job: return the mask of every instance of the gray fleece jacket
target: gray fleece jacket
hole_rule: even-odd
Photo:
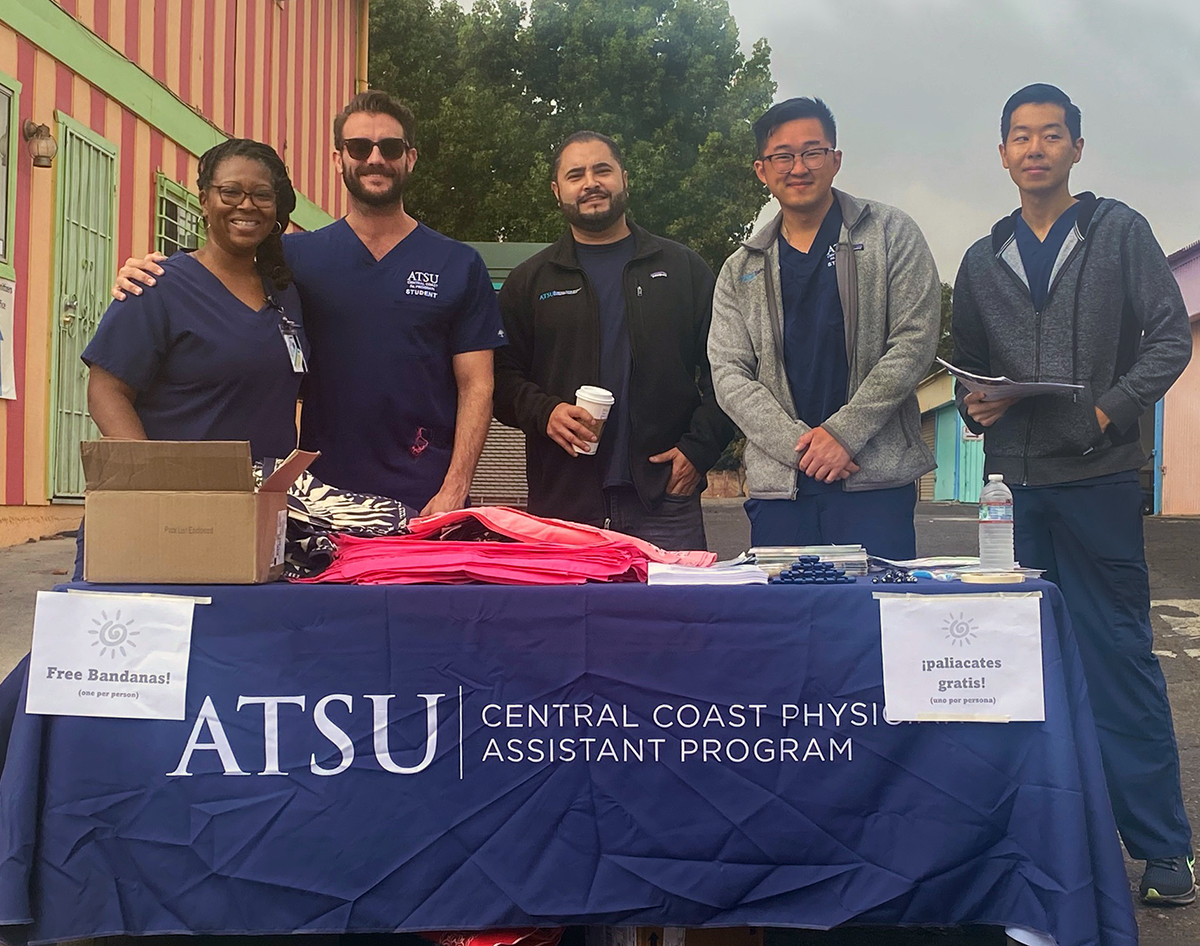
[[[1191,351],[1189,320],[1181,292],[1145,218],[1121,202],[1082,193],[1076,224],[1064,241],[1051,273],[1049,294],[1040,312],[1035,309],[1014,235],[1017,211],[997,223],[990,236],[978,241],[966,252],[956,280],[953,311],[954,363],[974,373],[1023,381],[1053,381],[1084,385],[1080,393],[1043,395],[1018,400],[985,433],[986,472],[1002,474],[1007,482],[1033,486],[1075,481],[1139,468],[1144,462],[1137,419],[1160,399],[1189,362]],[[956,394],[966,425],[979,434],[986,431],[965,412],[961,385]],[[1094,412],[1097,405],[1112,422],[1102,433]]]
[[[920,415],[915,390],[934,358],[940,324],[940,285],[933,257],[917,224],[901,210],[879,203],[860,200],[835,189],[844,220],[834,262],[844,319],[849,373],[847,403],[821,425],[846,449],[861,469],[842,483],[847,492],[906,486],[936,466],[920,435]],[[785,370],[778,240],[782,219],[781,214],[746,242],[725,262],[716,285],[708,347],[717,402],[746,435],[745,463],[749,496],[763,499],[794,499],[797,485],[797,440],[811,428],[797,418]]]

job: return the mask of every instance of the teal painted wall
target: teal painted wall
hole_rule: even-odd
[[[937,465],[934,488],[934,501],[952,501],[956,498],[957,476],[957,453],[960,419],[954,404],[947,404],[939,408],[935,416],[935,458]]]
[[[965,503],[978,504],[980,497],[984,472],[984,455],[982,439],[963,440],[962,435],[965,429],[959,417],[958,454],[958,501]]]

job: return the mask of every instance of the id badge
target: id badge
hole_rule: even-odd
[[[295,324],[285,319],[280,326],[280,331],[287,347],[289,358],[294,373],[303,374],[307,373],[307,364],[297,336]]]

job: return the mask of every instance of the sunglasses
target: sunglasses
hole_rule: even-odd
[[[352,159],[360,161],[368,160],[377,146],[381,155],[386,160],[396,160],[404,156],[411,146],[405,138],[397,137],[374,140],[367,138],[360,137],[345,139],[342,146]]]

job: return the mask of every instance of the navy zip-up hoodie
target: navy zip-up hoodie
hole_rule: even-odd
[[[984,428],[969,418],[962,400],[968,392],[960,385],[955,389],[958,408],[970,430],[985,434],[986,473],[1002,473],[1007,482],[1035,486],[1069,482],[1140,468],[1146,459],[1140,446],[1138,418],[1165,394],[1191,358],[1191,331],[1181,292],[1146,219],[1121,202],[1082,193],[1076,225],[1067,236],[1053,268],[1047,300],[1039,312],[1034,306],[1014,234],[1019,209],[1001,220],[965,253],[955,284],[953,303],[954,364],[971,372],[1021,381],[1067,382],[1084,385],[1078,394],[1050,394],[1017,400],[991,428]],[[1105,433],[1100,430],[1094,411],[1097,405],[1112,422]]]

